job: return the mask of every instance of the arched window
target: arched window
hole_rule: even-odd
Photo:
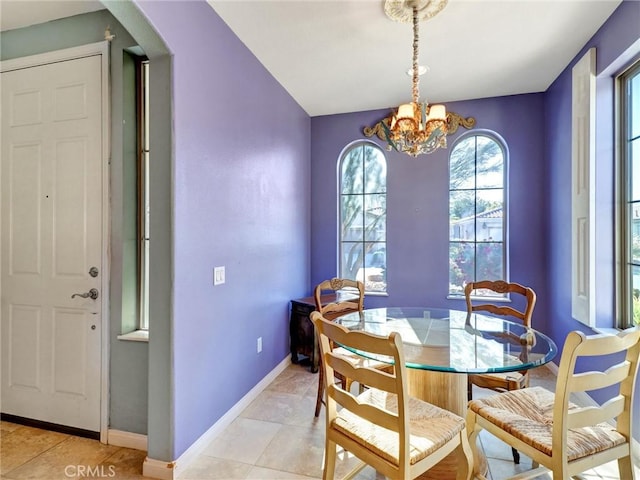
[[[464,285],[469,282],[483,280],[507,280],[507,254],[506,235],[507,231],[506,214],[507,210],[506,193],[507,150],[504,142],[497,135],[490,132],[482,132],[464,136],[454,144],[449,157],[449,213],[449,295],[463,295]]]
[[[348,146],[341,155],[338,168],[339,192],[339,277],[363,281],[366,292],[387,292],[386,273],[386,159],[382,150],[375,144],[368,142],[357,142]]]

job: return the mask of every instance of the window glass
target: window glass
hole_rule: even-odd
[[[506,280],[505,210],[505,149],[501,141],[489,134],[476,134],[467,136],[457,142],[452,149],[449,158],[449,180],[450,184],[449,201],[450,220],[449,225],[449,263],[450,267],[449,280],[449,295],[464,295],[464,286],[469,282],[483,280]],[[488,291],[488,295],[503,296]]]
[[[339,277],[363,281],[366,292],[386,292],[387,287],[386,280],[386,159],[381,149],[370,143],[358,142],[347,149],[340,159],[339,176],[340,191],[339,246]]]

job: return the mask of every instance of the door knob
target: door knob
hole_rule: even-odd
[[[98,298],[99,294],[98,290],[96,288],[92,288],[89,292],[72,294],[70,298],[73,298],[77,296],[83,298],[90,298],[94,300]]]

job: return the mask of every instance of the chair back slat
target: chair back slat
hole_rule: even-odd
[[[334,384],[329,387],[327,391],[329,397],[334,399],[337,403],[351,412],[370,422],[383,427],[391,431],[399,432],[399,415],[380,407],[375,407],[370,404],[359,402],[356,397],[340,388]]]
[[[626,361],[611,367],[604,372],[594,371],[575,374],[570,378],[568,386],[571,392],[580,392],[594,390],[606,387],[620,383],[629,373],[631,367],[630,363]]]
[[[365,385],[389,392],[394,392],[396,389],[396,381],[394,376],[386,373],[378,369],[374,369],[366,366],[358,366],[353,364],[352,360],[344,357],[338,353],[332,351],[326,355],[327,364],[331,366],[334,371],[338,371],[354,381],[358,382],[363,385]]]
[[[507,306],[500,306],[492,304],[478,304],[471,307],[473,312],[481,311],[485,311],[491,313],[495,315],[504,316],[508,316],[517,318],[524,321],[524,314],[514,308]]]
[[[330,322],[324,327],[324,334],[329,337],[336,343],[357,350],[362,350],[374,354],[385,356],[391,359],[396,352],[394,348],[394,341],[389,337],[376,335],[357,330],[350,331],[342,325]],[[400,349],[402,349],[402,344],[400,343]]]
[[[357,302],[345,301],[338,303],[330,303],[322,306],[322,313],[325,318],[329,320],[333,320],[339,316],[346,315],[344,314],[355,312],[359,310],[359,306]]]
[[[605,334],[592,335],[588,337],[589,341],[580,343],[576,348],[575,355],[582,356],[603,356],[618,353],[627,350],[637,343],[637,337],[634,332],[640,336],[640,330],[636,327],[624,331],[617,335]]]
[[[617,417],[624,410],[625,402],[625,397],[620,395],[609,400],[599,407],[595,406],[586,407],[569,411],[567,423],[567,428],[580,428],[594,425],[605,422]]]

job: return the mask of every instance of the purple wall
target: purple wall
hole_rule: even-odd
[[[548,274],[549,292],[549,322],[547,332],[561,349],[568,331],[581,330],[591,334],[589,329],[571,317],[571,83],[571,69],[588,48],[595,47],[597,54],[596,67],[597,71],[596,102],[597,128],[596,141],[596,272],[597,283],[596,306],[596,320],[599,327],[615,327],[614,268],[615,227],[614,222],[614,128],[613,93],[614,77],[635,53],[627,51],[640,37],[640,1],[624,1],[551,86],[545,94],[545,117],[547,145],[546,154],[549,199],[547,244],[549,252]],[[635,407],[636,417],[640,416],[640,395],[636,395]],[[636,428],[633,436],[640,439],[640,428]],[[636,45],[635,55],[640,54],[640,48]]]
[[[309,189],[310,119],[238,39],[206,2],[184,1],[140,2],[140,7],[173,54],[174,156],[174,244],[173,379],[173,460],[182,453],[289,354],[288,300],[307,294],[309,282]],[[226,284],[213,287],[213,267],[226,265]],[[263,353],[256,355],[256,339],[263,338]]]
[[[362,137],[362,128],[381,119],[388,111],[365,112],[309,119],[205,2],[180,1],[138,3],[173,54],[174,157],[174,295],[172,359],[174,432],[172,449],[174,460],[288,354],[288,299],[310,293],[310,286],[336,274],[336,163],[344,146]],[[530,285],[540,294],[533,321],[537,327],[553,336],[561,348],[565,333],[580,326],[570,316],[570,79],[565,71],[547,93],[449,103],[446,107],[465,116],[476,116],[478,128],[496,131],[505,139],[509,150],[510,279]],[[388,297],[367,297],[366,306],[426,304],[445,307],[464,307],[460,301],[447,300],[448,171],[447,150],[417,159],[394,153],[388,153]],[[599,156],[598,234],[599,271],[605,288],[598,292],[598,317],[603,322],[612,315],[612,185],[610,164],[604,166]],[[609,63],[639,36],[640,2],[625,1],[590,44],[599,47],[598,65]],[[227,284],[213,288],[211,271],[217,265],[227,266]],[[256,337],[263,336],[264,353],[255,355]]]
[[[448,299],[448,157],[451,147],[426,156],[415,158],[395,152],[387,152],[387,263],[388,297],[366,296],[366,307],[427,305],[438,307],[465,308],[462,301]],[[466,117],[476,117],[476,128],[494,131],[505,140],[509,154],[509,167],[510,279],[530,286],[538,292],[539,298],[534,314],[535,325],[544,330],[547,322],[546,242],[546,218],[545,171],[543,122],[544,106],[542,93],[448,103],[448,109]],[[362,127],[372,125],[389,113],[382,110],[312,118],[312,211],[311,284],[335,275],[337,252],[336,214],[337,162],[343,148],[351,142],[363,138]],[[457,133],[449,137],[449,147],[466,129],[460,128]],[[375,136],[375,142],[384,147],[384,143]]]

